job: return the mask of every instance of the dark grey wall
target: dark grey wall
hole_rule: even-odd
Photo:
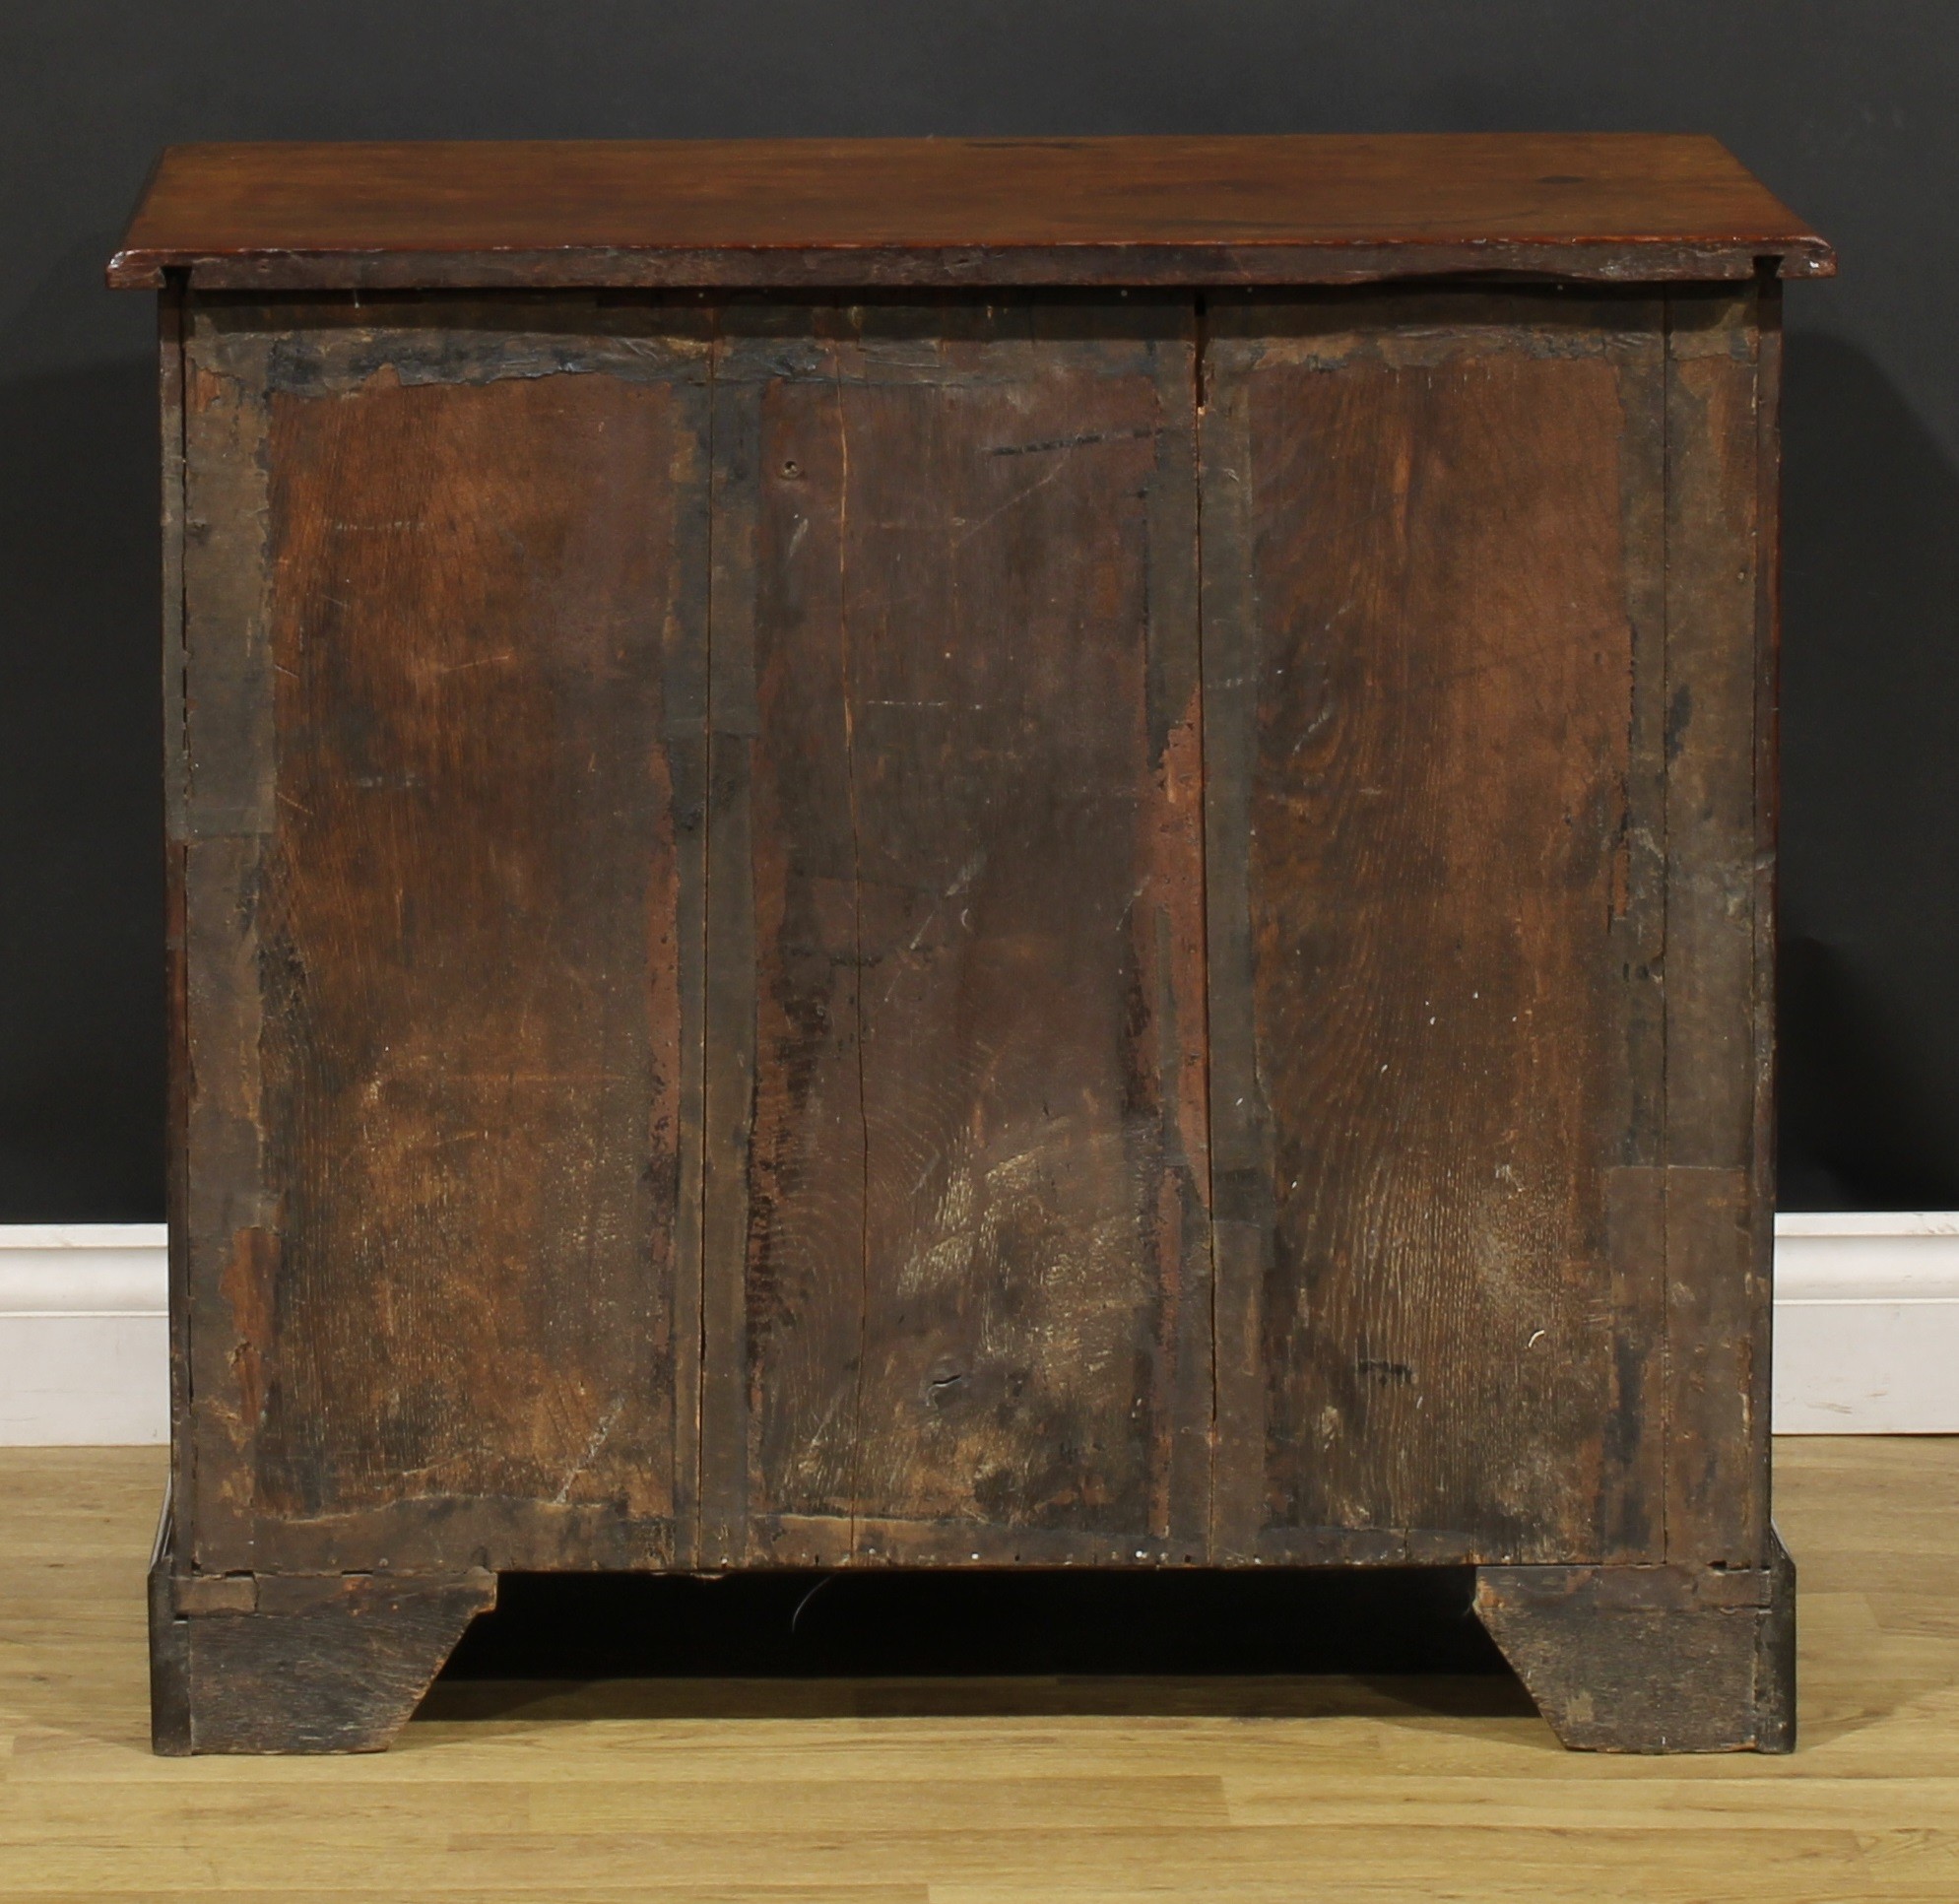
[[[240,0],[14,0],[0,20],[0,1220],[145,1218],[160,1213],[162,1090],[154,437],[147,298],[100,289],[100,269],[159,146],[198,138],[1523,129],[1712,130],[1841,247],[1842,279],[1790,291],[1787,432],[1784,1204],[1789,1207],[1959,1207],[1958,750],[1946,738],[1959,696],[1959,361],[1951,327],[1959,301],[1959,10],[1938,0],[1029,0],[1023,3],[795,5],[788,0],[340,0],[287,8]]]

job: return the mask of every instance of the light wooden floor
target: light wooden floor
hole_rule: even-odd
[[[388,1756],[339,1760],[156,1759],[147,1752],[142,1573],[163,1469],[153,1451],[0,1451],[0,1899],[142,1898],[310,1899],[878,1900],[880,1904],[1112,1904],[1113,1899],[1376,1900],[1959,1900],[1959,1440],[1837,1440],[1780,1443],[1778,1519],[1800,1569],[1802,1744],[1794,1757],[1626,1760],[1565,1754],[1502,1681],[760,1686],[619,1684],[557,1694],[480,1686],[445,1689]]]

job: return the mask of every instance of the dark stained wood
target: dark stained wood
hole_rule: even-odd
[[[176,1573],[172,1522],[167,1506],[148,1581],[152,1674],[153,1748],[162,1755],[212,1753],[336,1753],[384,1750],[411,1716],[472,1618],[495,1603],[496,1577],[479,1568],[441,1575],[355,1573],[183,1576]]]
[[[1762,258],[1790,276],[1828,275],[1831,251],[1711,138],[1644,134],[1498,135],[278,144],[183,146],[167,151],[108,274],[113,285],[155,286],[174,267],[200,288],[271,289],[584,284],[765,286],[1348,282],[1436,272],[1506,271],[1615,279],[1749,278]]]
[[[1795,1749],[1795,1568],[1771,1529],[1764,1565],[1759,1569],[1702,1570],[1678,1567],[1485,1567],[1478,1570],[1476,1611],[1563,1743],[1574,1748],[1643,1753],[1749,1749],[1785,1753]]]
[[[150,1592],[158,1750],[356,1749],[383,1745],[503,1567],[1477,1563],[1480,1612],[1569,1743],[1624,1749],[1787,1748],[1793,1732],[1793,1576],[1767,1517],[1779,285],[1830,255],[1709,140],[1088,140],[188,148],[169,156],[114,277],[166,284],[162,319],[174,1464]]]
[[[1255,487],[1250,477],[1254,382],[1235,370],[1231,344],[1208,339],[1201,367],[1204,400],[1199,419],[1206,849],[1207,961],[1213,1290],[1213,1465],[1209,1554],[1216,1560],[1249,1559],[1266,1519],[1261,1307],[1274,1241],[1271,1116],[1259,1075],[1252,930],[1252,827],[1258,707],[1263,680],[1261,602],[1255,569]]]
[[[1758,1630],[1754,1697],[1756,1749],[1766,1752],[1789,1753],[1796,1748],[1797,1730],[1797,1664],[1796,1568],[1772,1521],[1766,1528],[1764,1571],[1768,1573],[1768,1606]]]
[[[1644,1431],[1661,1332],[1656,1221],[1623,1192],[1657,1137],[1650,964],[1657,951],[1656,860],[1632,850],[1633,746],[1656,726],[1655,651],[1662,325],[1657,303],[1521,294],[1221,303],[1212,311],[1205,456],[1213,1089],[1219,1234],[1219,1556],[1308,1560],[1610,1558],[1649,1550],[1656,1441]]]
[[[193,354],[195,315],[183,313],[183,515],[180,626],[184,650],[183,716],[172,771],[181,786],[175,852],[184,970],[171,1083],[180,1107],[183,1186],[172,1271],[186,1351],[175,1442],[185,1567],[249,1568],[254,1554],[252,1452],[257,1423],[246,1418],[243,1351],[257,1318],[237,1316],[226,1284],[239,1240],[263,1232],[266,1208],[261,1149],[257,895],[264,841],[272,829],[270,675],[262,584],[267,558],[264,399],[254,379],[217,374]]]
[[[751,1139],[756,1111],[758,1041],[751,796],[759,723],[755,686],[755,549],[759,488],[759,408],[752,393],[727,374],[726,350],[717,343],[713,426],[709,831],[707,937],[714,951],[708,961],[704,1020],[707,1053],[702,1231],[704,1242],[698,1466],[700,1479],[699,1549],[704,1564],[726,1564],[747,1551],[750,1508],[750,1417],[755,1404],[755,1378],[748,1345],[746,1266],[751,1246]],[[822,683],[813,680],[803,689],[813,704],[822,695]]]
[[[676,1385],[675,1319],[697,1270],[681,1262],[687,1030],[682,1009],[683,940],[699,932],[699,888],[677,836],[699,825],[706,350],[656,307],[530,309],[524,318],[421,309],[393,325],[341,303],[315,307],[196,307],[192,349],[193,516],[189,639],[196,674],[191,744],[192,990],[192,1183],[215,1205],[191,1238],[199,1568],[440,1565],[444,1555],[489,1554],[491,1565],[628,1563],[672,1556],[677,1445],[692,1437],[693,1395]]]
[[[747,1376],[745,1442],[708,1441],[703,1465],[745,1467],[749,1544],[728,1557],[780,1561],[1201,1557],[1208,1483],[1208,1329],[1190,306],[1141,303],[964,310],[730,310],[718,372],[717,456],[754,478],[751,593],[751,679],[717,673],[716,730],[755,723],[745,828],[716,843],[712,890],[745,882],[754,973],[752,1127],[709,1200],[747,1210],[748,1281],[744,1337],[709,1336],[709,1395]],[[727,1051],[730,1107],[743,1093],[739,1037]]]
[[[1618,358],[1624,430],[1618,445],[1624,527],[1625,596],[1633,689],[1627,739],[1623,832],[1618,847],[1624,883],[1609,929],[1624,1004],[1624,1107],[1618,1158],[1605,1172],[1606,1256],[1611,1279],[1608,1304],[1597,1313],[1610,1317],[1612,1381],[1601,1450],[1599,1522],[1603,1555],[1650,1560],[1664,1543],[1665,1260],[1665,1199],[1666,859],[1665,854],[1665,378],[1663,307],[1649,306],[1640,348]]]
[[[1759,1513],[1765,1523],[1773,1508],[1772,1477],[1774,1262],[1777,1196],[1776,1053],[1778,879],[1780,805],[1780,675],[1782,286],[1764,276],[1757,285],[1755,416],[1757,495],[1753,569],[1756,589],[1755,650],[1753,930],[1752,1120],[1748,1157],[1751,1222],[1750,1310],[1745,1319],[1754,1340],[1746,1370],[1750,1451],[1742,1485],[1759,1497]],[[1794,1626],[1789,1638],[1793,1687]],[[1769,1526],[1771,1549],[1781,1547]]]
[[[164,978],[166,1074],[165,1120],[165,1205],[168,1274],[170,1419],[177,1424],[190,1419],[190,1345],[188,1334],[189,1093],[185,887],[189,779],[186,747],[186,655],[184,632],[185,421],[183,379],[183,295],[174,286],[159,298],[159,339],[162,563],[162,688],[163,779]],[[190,1437],[173,1435],[170,1488],[175,1499],[187,1502],[194,1496],[194,1465]]]
[[[1772,854],[1760,851],[1766,755],[1764,671],[1773,661],[1773,608],[1759,578],[1763,472],[1758,463],[1764,391],[1755,291],[1680,293],[1669,298],[1667,397],[1667,1108],[1668,1463],[1665,1517],[1667,1558],[1686,1564],[1760,1565],[1767,1537],[1769,1257],[1774,1217],[1767,1157],[1771,926],[1756,910],[1772,903]]]
[[[146,1599],[152,1748],[157,1755],[185,1756],[193,1753],[187,1636],[184,1623],[175,1617],[174,1567],[178,1538],[174,1512],[177,1499],[175,1475],[184,1464],[182,1447],[172,1447],[172,1479],[167,1483],[146,1577]],[[180,1385],[173,1366],[172,1394],[173,1423],[181,1420]],[[173,1334],[180,1320],[172,1313]]]

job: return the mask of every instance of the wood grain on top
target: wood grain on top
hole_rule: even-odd
[[[1766,259],[1784,276],[1830,275],[1832,251],[1711,137],[1640,134],[210,144],[169,148],[107,273],[112,286],[159,286],[173,267],[204,288],[592,285],[653,286],[1324,283],[1480,269],[1632,281],[1747,278]]]

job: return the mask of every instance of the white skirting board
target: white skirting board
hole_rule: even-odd
[[[1777,1217],[1774,1335],[1774,1427],[1777,1433],[1959,1433],[1959,1212],[1784,1214]]]
[[[0,1225],[0,1445],[138,1445],[163,1442],[168,1436],[166,1230],[163,1224],[70,1224],[62,1225]]]
[[[1777,1219],[1774,1427],[1778,1433],[1959,1433],[1959,1213],[1785,1214]],[[163,1224],[0,1225],[0,1445],[142,1445],[167,1440],[166,1240]]]

